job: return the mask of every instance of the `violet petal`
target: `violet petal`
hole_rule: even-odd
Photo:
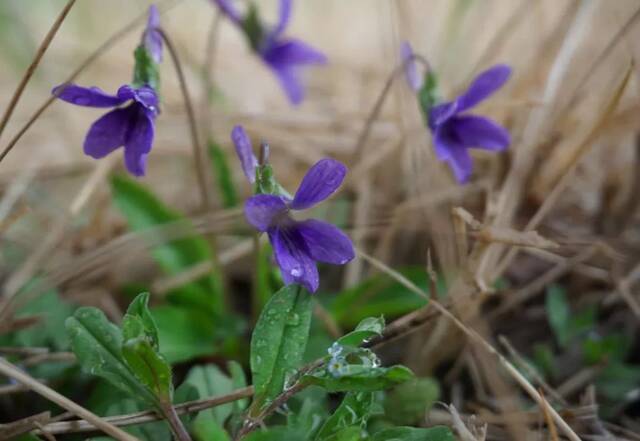
[[[276,262],[280,268],[285,284],[297,283],[303,286],[312,293],[316,291],[319,285],[319,276],[316,264],[310,255],[305,242],[302,236],[294,225],[287,228],[274,228],[269,230],[269,237],[274,250],[274,254]]]
[[[341,265],[347,263],[355,257],[353,245],[349,237],[334,225],[314,219],[310,219],[296,223],[296,227],[306,242],[310,255],[314,260],[326,263]]]
[[[457,137],[464,146],[495,151],[500,151],[504,150],[509,146],[511,138],[509,133],[505,128],[488,118],[472,115],[465,115],[454,118],[450,123],[455,131]]]
[[[347,167],[338,161],[328,158],[321,160],[309,169],[307,173],[304,177],[290,205],[292,208],[297,210],[309,208],[318,203],[326,199],[338,189],[342,183],[347,172]]]
[[[223,14],[227,15],[226,16],[237,24],[239,24],[242,20],[241,16],[233,4],[233,0],[211,0],[216,4]]]
[[[139,104],[131,104],[135,109],[135,114],[132,116],[130,128],[125,139],[125,164],[128,170],[135,176],[142,176],[145,174],[146,156],[151,150],[154,137],[154,124],[153,117]]]
[[[419,75],[416,61],[412,58],[414,54],[413,50],[409,42],[404,41],[401,46],[400,50],[401,54],[401,60],[404,65],[404,72],[406,80],[410,88],[415,92],[419,92],[423,85],[423,78]]]
[[[501,88],[509,78],[512,70],[508,65],[499,64],[479,74],[470,85],[466,92],[457,99],[458,107],[457,111],[462,112],[476,105],[483,100],[487,98]]]
[[[270,33],[269,38],[274,39],[281,35],[285,30],[290,20],[292,8],[292,0],[280,0],[278,21],[276,25]]]
[[[128,130],[132,114],[131,108],[114,109],[107,113],[94,122],[87,133],[84,143],[84,153],[89,156],[96,159],[104,157],[117,148],[123,146],[125,142],[125,137]]]
[[[160,26],[160,15],[156,4],[151,4],[149,9],[147,25],[144,34],[143,43],[148,52],[150,53],[152,58],[156,63],[160,63],[162,60],[162,56],[163,42],[162,37],[158,29]]]
[[[253,152],[251,141],[243,127],[238,125],[234,127],[231,133],[231,139],[234,144],[238,158],[240,159],[242,170],[250,183],[255,183],[255,170],[258,165],[258,161]]]
[[[467,148],[457,145],[449,147],[450,157],[446,160],[453,171],[457,181],[462,184],[467,182],[472,174],[473,166],[472,158]]]
[[[56,87],[52,90],[52,94],[62,100],[77,105],[81,106],[102,108],[109,107],[114,107],[125,103],[128,99],[124,99],[118,96],[111,95],[107,94],[98,87],[82,87],[75,84],[63,84]]]
[[[287,207],[283,199],[279,196],[268,194],[259,194],[251,197],[245,202],[244,212],[247,221],[259,231],[263,232],[267,231],[270,227],[274,226],[281,217],[286,216]]]

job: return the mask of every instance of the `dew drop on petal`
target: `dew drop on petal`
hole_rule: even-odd
[[[302,269],[298,266],[295,267],[290,270],[290,272],[291,276],[296,277],[300,277],[302,274]]]

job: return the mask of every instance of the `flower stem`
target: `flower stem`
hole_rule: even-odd
[[[202,199],[201,203],[203,208],[208,209],[211,205],[211,196],[207,182],[206,175],[208,167],[203,148],[200,142],[198,132],[195,114],[193,106],[188,89],[188,85],[175,47],[172,41],[168,36],[164,29],[159,29],[159,32],[168,49],[174,65],[180,86],[184,101],[188,119],[194,157],[196,164],[196,174],[201,194]]]
[[[162,412],[166,419],[177,441],[192,441],[190,436],[177,414],[175,409],[170,402],[161,402],[161,408]]]

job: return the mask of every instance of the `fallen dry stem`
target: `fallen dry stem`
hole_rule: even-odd
[[[468,327],[436,300],[430,296],[408,279],[379,260],[362,252],[363,251],[357,250],[359,256],[365,259],[372,265],[390,276],[400,283],[408,289],[420,296],[429,299],[429,304],[444,316],[450,320],[463,332],[472,340],[479,345],[496,358],[499,363],[507,372],[539,406],[544,405],[544,399],[538,392],[518,370],[488,342],[472,329]],[[556,411],[551,407],[549,411],[553,419],[571,441],[581,441],[581,439]]]

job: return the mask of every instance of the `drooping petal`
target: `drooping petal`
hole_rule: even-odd
[[[233,4],[233,0],[212,0],[218,7],[226,16],[237,24],[238,24],[242,21],[242,17]]]
[[[408,41],[404,41],[401,46],[400,50],[402,63],[404,64],[404,72],[406,80],[409,86],[414,92],[418,92],[422,87],[423,83],[423,79],[418,72],[418,67],[414,59],[413,60],[414,54],[413,49]]]
[[[274,250],[274,254],[276,262],[280,268],[285,284],[297,283],[303,286],[312,293],[316,291],[319,285],[319,276],[315,261],[310,255],[306,244],[302,236],[295,226],[287,228],[274,228],[269,231],[269,237]]]
[[[302,102],[304,95],[304,87],[300,78],[299,66],[326,63],[327,59],[325,55],[308,45],[298,40],[291,39],[283,42],[276,42],[267,44],[266,48],[261,51],[261,55],[266,64],[270,67],[276,76],[289,100],[292,104],[297,105]]]
[[[236,150],[237,155],[240,160],[242,169],[249,182],[254,184],[255,180],[255,172],[258,162],[253,152],[251,141],[243,127],[238,125],[233,128],[231,134],[231,138]]]
[[[457,99],[457,111],[462,112],[474,106],[491,95],[503,86],[510,76],[512,70],[508,65],[499,64],[479,74],[470,85],[466,92]]]
[[[118,96],[111,95],[107,94],[98,87],[82,87],[75,84],[62,84],[52,89],[52,94],[62,100],[77,105],[81,106],[102,108],[107,107],[114,107],[122,104],[126,102],[128,98],[124,99]]]
[[[291,16],[292,6],[292,0],[280,0],[278,21],[276,25],[273,29],[270,34],[270,38],[276,39],[284,32],[289,22]]]
[[[307,171],[290,205],[294,209],[299,210],[309,208],[318,203],[324,200],[334,193],[341,185],[347,172],[347,167],[338,161],[328,158],[319,161]]]
[[[247,221],[259,231],[264,232],[276,224],[282,217],[286,216],[287,210],[286,204],[280,196],[268,194],[259,194],[251,197],[245,202],[244,212]]]
[[[96,159],[102,158],[117,148],[123,146],[125,142],[126,135],[128,131],[132,116],[132,112],[130,108],[114,109],[107,113],[93,123],[86,135],[83,148],[85,154]]]
[[[507,148],[510,143],[510,134],[505,128],[488,118],[472,115],[463,115],[450,120],[457,137],[463,145],[469,148],[480,148],[495,151],[501,151]]]
[[[325,222],[313,219],[309,219],[301,222],[296,223],[296,227],[304,239],[310,254],[314,260],[326,263],[341,265],[347,263],[355,257],[355,253],[351,239],[339,229],[333,225]]]
[[[466,146],[462,144],[456,133],[454,124],[450,120],[438,128],[434,135],[434,147],[436,155],[439,160],[447,162],[454,173],[456,179],[459,183],[463,183],[467,182],[472,172],[472,160],[469,154]]]
[[[152,115],[140,104],[132,104],[131,107],[135,109],[135,114],[134,118],[131,122],[125,141],[125,165],[131,174],[137,176],[144,176],[146,167],[146,156],[151,150],[154,137],[154,120]]]
[[[473,170],[473,164],[471,156],[466,148],[458,146],[450,149],[450,156],[447,161],[453,171],[457,181],[462,184],[468,182]]]
[[[156,4],[150,4],[147,25],[144,34],[143,43],[148,52],[150,53],[152,58],[156,63],[160,63],[162,60],[162,56],[163,42],[161,34],[158,30],[160,26],[160,15]]]

